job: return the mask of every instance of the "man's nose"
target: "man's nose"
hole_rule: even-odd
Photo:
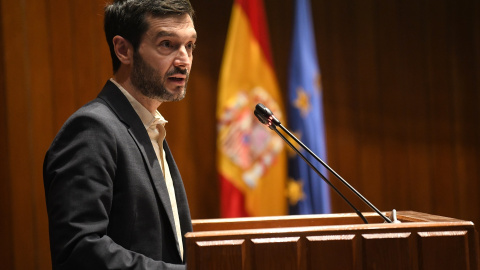
[[[181,46],[178,51],[176,57],[174,61],[174,65],[180,67],[188,69],[190,69],[191,61],[191,52],[189,52],[185,46]]]

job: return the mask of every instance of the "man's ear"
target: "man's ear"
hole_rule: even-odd
[[[113,39],[113,45],[115,53],[117,57],[122,64],[128,65],[132,64],[133,56],[133,47],[129,41],[122,37],[117,35]]]

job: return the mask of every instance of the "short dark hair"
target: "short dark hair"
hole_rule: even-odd
[[[113,4],[105,6],[104,29],[112,60],[114,74],[120,68],[120,62],[115,53],[112,40],[117,35],[121,36],[131,43],[135,52],[137,51],[141,38],[149,28],[146,18],[149,16],[157,17],[165,17],[173,15],[179,15],[188,14],[193,20],[194,12],[189,0],[114,0]]]

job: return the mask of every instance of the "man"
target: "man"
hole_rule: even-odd
[[[44,179],[49,225],[53,269],[185,269],[184,235],[192,229],[187,199],[180,175],[164,137],[166,120],[156,111],[162,102],[181,100],[185,96],[187,83],[192,63],[192,53],[197,38],[192,19],[193,10],[188,0],[124,0],[115,2],[105,8],[105,31],[113,62],[114,77],[108,81],[97,98],[74,113],[66,122],[57,135],[46,155],[44,163]]]

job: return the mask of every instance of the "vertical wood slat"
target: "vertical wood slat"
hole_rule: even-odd
[[[49,250],[43,247],[49,246],[48,229],[48,223],[46,215],[46,208],[42,172],[44,156],[52,137],[52,107],[51,98],[52,94],[51,87],[51,58],[49,52],[50,41],[45,38],[49,34],[47,7],[45,1],[31,0],[26,0],[25,13],[28,63],[26,77],[28,81],[29,95],[28,114],[30,130],[28,135],[29,137],[29,148],[31,163],[29,170],[31,177],[30,183],[32,202],[32,214],[33,220],[32,225],[33,238],[32,240],[34,257],[32,263],[38,269],[49,269],[50,258],[50,254]],[[23,248],[19,247],[19,257],[23,266],[25,260],[22,256]],[[18,192],[25,192],[25,187],[22,187]],[[24,268],[19,265],[19,269]],[[50,68],[41,68],[45,66]]]
[[[300,247],[299,237],[287,237],[283,238],[257,238],[251,240],[253,245],[252,250],[253,256],[252,268],[255,269],[302,269],[300,265],[300,253],[302,250]]]
[[[92,18],[92,26],[91,30],[92,34],[92,45],[94,49],[93,64],[95,75],[93,78],[94,85],[92,86],[93,96],[96,97],[99,92],[104,85],[107,79],[111,78],[113,75],[113,71],[110,54],[109,47],[105,37],[103,24],[104,20],[104,9],[108,2],[104,0],[93,0],[91,6],[90,15]]]
[[[377,112],[381,109],[381,91],[378,86],[378,75],[379,71],[375,68],[377,63],[371,59],[377,59],[378,55],[377,50],[375,27],[376,16],[374,8],[375,0],[366,0],[355,4],[354,10],[358,10],[355,14],[355,32],[356,52],[356,68],[351,70],[357,74],[358,89],[352,93],[357,101],[358,111],[358,129],[359,145],[362,146],[358,157],[359,171],[355,178],[359,180],[366,179],[364,186],[368,183],[368,187],[362,194],[370,199],[372,194],[378,194],[379,200],[385,200],[385,195],[382,196],[385,186],[383,179],[385,178],[384,171],[371,168],[378,168],[382,167],[384,157],[382,147],[378,142],[381,141],[383,133],[380,123],[383,116]]]
[[[352,66],[354,44],[353,41],[347,42],[349,35],[352,35],[353,30],[347,26],[352,24],[351,17],[354,12],[353,7],[346,2],[339,3],[331,6],[331,22],[329,22],[331,27],[330,34],[332,39],[330,47],[333,61],[335,64],[326,68],[331,68],[331,74],[335,84],[334,88],[343,90],[344,91],[332,91],[327,87],[323,87],[324,96],[330,95],[335,96],[338,102],[332,111],[332,115],[336,116],[335,121],[331,127],[336,131],[334,136],[337,138],[336,155],[338,156],[333,164],[337,164],[334,168],[341,173],[345,179],[350,179],[350,181],[358,190],[362,190],[362,183],[354,176],[358,175],[358,162],[357,164],[359,149],[356,134],[352,132],[358,125],[355,115],[357,104],[352,95],[350,95],[344,90],[348,89],[357,89],[355,82],[355,73],[351,72],[344,72]],[[341,184],[341,189],[347,190]],[[338,45],[345,44],[345,48]],[[348,155],[341,154],[346,151]],[[358,198],[353,198],[354,202]],[[330,128],[326,127],[327,131]]]
[[[72,17],[72,32],[75,34],[72,36],[73,68],[73,77],[75,93],[76,108],[79,108],[96,97],[101,89],[97,88],[95,80],[97,73],[96,59],[95,59],[97,47],[94,39],[96,35],[92,34],[103,29],[101,25],[96,25],[97,21],[95,17],[98,14],[92,14],[96,1],[90,0],[92,1],[74,1],[70,7],[70,13]]]
[[[413,270],[418,269],[418,265],[415,260],[415,257],[412,258],[412,254],[416,254],[416,246],[411,233],[383,233],[381,234],[363,234],[362,237],[363,252],[362,256],[364,260],[364,265],[363,269],[411,269]]]
[[[52,131],[55,135],[67,119],[76,109],[74,80],[73,49],[73,35],[76,33],[72,29],[71,9],[72,1],[55,0],[48,0],[49,15],[50,39],[50,50],[52,54],[51,60],[52,82],[51,86],[52,92],[53,125]]]
[[[9,147],[8,155],[10,174],[11,200],[10,205],[12,209],[12,236],[14,240],[12,244],[13,259],[13,269],[34,269],[35,259],[34,210],[33,191],[32,182],[33,178],[32,171],[25,169],[33,167],[31,136],[29,127],[32,122],[30,107],[31,103],[29,59],[28,54],[28,37],[26,31],[28,26],[25,20],[26,14],[25,1],[2,1],[4,33],[4,56],[6,68],[5,73],[5,82],[7,117],[7,136]]]
[[[474,58],[475,52],[479,50],[475,45],[475,35],[479,35],[479,30],[472,27],[476,18],[474,8],[476,1],[468,1],[467,5],[454,5],[450,3],[451,16],[453,21],[449,35],[450,40],[457,40],[459,44],[452,47],[451,56],[451,71],[455,112],[455,135],[457,141],[455,151],[456,156],[455,160],[458,177],[460,179],[478,179],[480,175],[478,167],[478,161],[474,159],[478,154],[480,150],[479,138],[480,136],[480,128],[477,127],[480,120],[480,113],[478,102],[480,95],[478,90],[473,90],[476,84],[475,69],[480,67],[475,65]],[[471,205],[480,205],[480,198],[472,190],[478,191],[480,188],[478,181],[460,181],[457,187],[459,199],[460,197],[458,215],[465,216],[469,214]],[[458,91],[458,89],[464,89],[467,91]],[[471,128],[474,126],[478,128]]]
[[[480,89],[480,50],[476,49],[473,54],[474,54],[474,66],[475,76],[476,80],[474,86],[471,87],[476,90],[476,97],[472,98],[473,102],[477,105],[477,110],[480,103],[480,95],[478,89]],[[475,20],[472,27],[474,35],[474,48],[480,48],[480,35],[479,31],[474,31],[480,29],[480,1],[474,1],[473,7]],[[469,185],[469,193],[467,196],[470,198],[476,198],[478,202],[478,195],[477,191],[480,190],[479,181],[473,181],[474,186],[473,187]],[[475,222],[475,224],[480,224],[480,215],[474,217],[470,211],[468,214],[463,214],[464,217],[467,217]],[[478,164],[478,156],[474,154],[471,158],[473,162]],[[480,146],[475,142],[471,144],[478,149]],[[478,167],[476,168],[477,172],[477,177],[480,173]],[[477,111],[477,117],[480,118],[480,113]],[[479,210],[475,209],[476,213],[480,212]],[[471,206],[467,208],[473,210]],[[467,181],[467,184],[470,184],[470,181]],[[479,259],[480,261],[480,255],[478,255]],[[477,154],[480,151],[476,151]],[[478,227],[480,231],[480,226]],[[476,205],[480,204],[479,202]]]
[[[399,204],[406,205],[408,202],[408,194],[405,193],[409,179],[409,172],[406,168],[406,160],[407,154],[405,132],[407,129],[407,120],[404,113],[405,103],[408,102],[408,89],[402,87],[403,81],[408,79],[401,76],[404,67],[405,69],[404,57],[401,46],[402,37],[398,33],[401,29],[401,19],[399,14],[401,5],[398,1],[377,1],[376,6],[376,26],[377,33],[376,38],[376,42],[378,50],[377,66],[379,82],[378,87],[379,94],[381,97],[381,107],[378,113],[382,115],[381,120],[378,124],[382,127],[382,137],[380,143],[383,149],[383,162],[382,166],[384,171],[384,191],[389,191],[389,195],[384,198],[384,204],[391,205]]]
[[[453,127],[454,122],[453,117],[452,94],[448,72],[448,68],[450,64],[447,58],[441,56],[448,54],[448,40],[445,29],[449,23],[447,20],[447,12],[446,1],[442,0],[436,1],[431,0],[426,2],[426,8],[429,12],[426,15],[426,27],[425,40],[427,49],[426,52],[428,95],[426,102],[430,104],[430,113],[428,127],[431,131],[429,135],[429,140],[436,143],[430,144],[431,158],[431,175],[423,182],[427,182],[430,187],[431,198],[439,197],[446,190],[454,190],[455,181],[445,182],[438,182],[433,179],[451,178],[455,178],[455,172],[452,161],[454,140],[453,135],[450,131]],[[430,211],[438,213],[440,207],[447,213],[457,208],[456,203],[457,200],[456,195],[453,191],[450,196],[444,196],[444,205],[441,206],[433,202],[433,199],[428,200],[430,205]]]
[[[190,265],[195,269],[213,270],[232,269],[245,269],[245,255],[246,253],[245,240],[224,240],[220,241],[200,241],[196,243],[196,247],[195,254],[202,254],[202,256],[196,258],[194,265]]]
[[[359,269],[360,266],[358,262],[361,258],[357,258],[356,253],[358,250],[357,243],[355,235],[350,234],[348,235],[337,235],[315,236],[307,236],[306,250],[307,265],[306,269],[345,270],[350,270]],[[342,258],[339,260],[331,260],[336,257]]]
[[[428,135],[431,131],[426,124],[430,121],[429,114],[430,108],[430,104],[425,102],[428,98],[427,83],[425,79],[427,74],[425,55],[426,50],[425,39],[425,23],[424,19],[425,13],[424,3],[420,1],[415,1],[408,5],[402,5],[400,9],[399,18],[401,27],[400,38],[401,53],[403,60],[403,68],[401,69],[400,86],[403,90],[402,92],[407,92],[406,101],[401,112],[406,120],[406,127],[404,134],[406,141],[406,155],[402,161],[408,167],[406,179],[399,179],[406,182],[405,191],[398,193],[407,201],[403,204],[409,209],[415,208],[418,211],[428,211],[431,207],[431,201],[423,199],[425,197],[431,197],[431,189],[429,181],[424,181],[431,175],[430,158],[430,144],[428,139]],[[414,71],[411,67],[416,67]]]
[[[467,231],[440,231],[438,232],[419,232],[419,247],[420,257],[424,259],[420,263],[422,269],[447,269],[470,270],[470,257],[468,245],[468,238]]]
[[[14,238],[12,235],[12,214],[13,212],[10,204],[12,199],[11,196],[10,171],[9,150],[9,142],[7,136],[0,136],[0,153],[5,153],[0,156],[0,179],[3,179],[0,190],[0,240],[0,260],[6,269],[13,269],[13,260],[14,254],[12,249]],[[8,134],[8,117],[6,88],[7,86],[5,76],[7,67],[4,53],[6,50],[4,40],[5,16],[0,16],[0,134]],[[3,14],[3,3],[0,2],[0,14]]]

